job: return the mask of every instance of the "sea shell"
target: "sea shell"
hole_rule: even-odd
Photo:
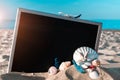
[[[98,58],[98,55],[96,51],[91,48],[87,47],[81,47],[76,50],[75,51],[73,55],[73,60],[75,61],[77,65],[80,65],[81,62],[87,61],[91,61]]]
[[[95,67],[100,66],[100,61],[97,59],[96,59],[92,61],[92,65],[97,66]]]
[[[53,75],[57,74],[58,71],[56,67],[52,66],[48,69],[48,71],[49,75]]]
[[[80,66],[85,69],[89,67],[87,66],[93,65],[89,62],[86,62]]]
[[[97,71],[93,71],[89,72],[89,77],[92,79],[96,79],[100,76],[99,75]]]
[[[60,72],[61,70],[65,70],[71,65],[71,61],[65,61],[67,62],[62,62],[59,67]]]

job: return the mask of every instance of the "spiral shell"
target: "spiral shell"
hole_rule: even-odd
[[[87,47],[81,47],[76,50],[75,51],[73,55],[73,60],[75,60],[76,64],[79,65],[80,65],[81,62],[86,61],[91,61],[98,58],[98,55],[96,51],[91,48]]]

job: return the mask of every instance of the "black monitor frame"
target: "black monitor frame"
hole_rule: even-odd
[[[17,39],[18,33],[20,22],[21,15],[22,13],[26,13],[35,15],[46,16],[48,17],[60,19],[70,21],[76,22],[80,23],[78,22],[85,24],[96,25],[98,27],[96,40],[95,44],[95,48],[94,48],[97,52],[98,49],[99,41],[101,30],[101,23],[95,22],[90,21],[86,20],[79,19],[71,18],[63,16],[53,14],[41,12],[40,11],[36,11],[20,8],[19,8],[17,12],[16,20],[14,32],[13,36],[14,34],[14,39],[13,40],[11,54],[9,62],[8,72],[13,72],[12,69],[13,64],[13,60],[15,53],[14,55],[15,52]],[[95,27],[94,25],[93,27]]]

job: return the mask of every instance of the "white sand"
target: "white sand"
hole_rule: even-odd
[[[60,72],[53,76],[49,76],[48,73],[36,73],[33,75],[29,73],[30,74],[26,73],[12,73],[6,74],[7,69],[8,65],[9,57],[11,48],[11,44],[13,39],[12,40],[13,36],[13,31],[11,30],[0,30],[0,73],[1,77],[0,75],[0,80],[90,80],[90,78],[86,75],[88,74],[81,74],[75,70],[74,66],[70,66],[67,70]],[[109,64],[109,65],[113,63],[120,63],[120,31],[102,31],[102,32],[99,45],[99,49],[98,51],[100,55],[99,58],[100,59],[102,64]],[[97,80],[120,80],[120,69],[119,65],[118,67],[111,67],[107,66],[110,68],[102,68],[101,70],[101,74],[102,76]]]

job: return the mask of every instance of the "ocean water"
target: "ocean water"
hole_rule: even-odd
[[[110,20],[106,19],[108,20],[104,19],[101,19],[97,20],[92,20],[94,21],[103,23],[102,24],[102,29],[104,30],[108,29],[106,30],[120,30],[120,19],[110,19],[112,20],[108,19]]]
[[[112,20],[100,19],[96,20],[98,19],[94,20],[90,20],[93,21],[102,23],[102,29],[105,30],[120,30],[120,20]],[[14,29],[15,20],[7,20],[2,23],[0,23],[0,29]]]
[[[15,20],[6,20],[2,22],[0,24],[0,29],[14,29]]]

